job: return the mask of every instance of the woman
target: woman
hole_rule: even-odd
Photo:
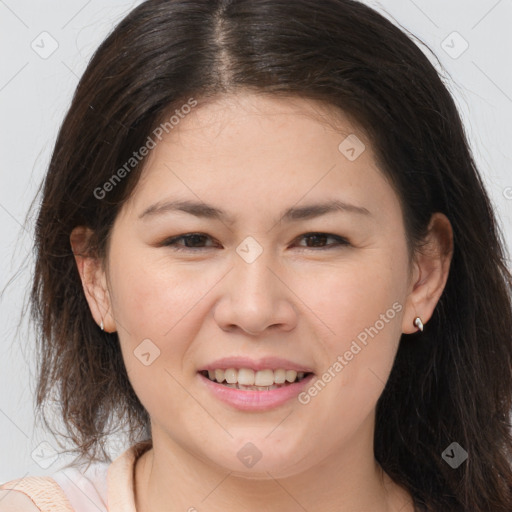
[[[98,49],[81,80],[58,137],[45,182],[36,235],[37,258],[32,297],[34,316],[40,327],[41,358],[37,400],[41,409],[55,388],[59,393],[60,413],[81,458],[90,463],[71,474],[82,479],[80,493],[61,470],[52,477],[17,479],[4,484],[0,511],[17,502],[17,510],[53,510],[164,511],[186,510],[345,511],[508,511],[512,509],[510,455],[512,280],[492,207],[470,153],[454,102],[428,59],[406,35],[372,9],[351,0],[250,1],[149,0],[129,14]],[[130,447],[111,464],[104,450],[109,437],[124,421],[130,430]]]

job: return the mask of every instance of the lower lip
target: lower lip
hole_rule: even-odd
[[[314,374],[310,374],[299,382],[292,383],[282,387],[266,391],[261,391],[241,390],[228,387],[213,381],[198,372],[198,375],[201,380],[214,395],[222,401],[240,410],[247,411],[262,411],[271,409],[279,406],[298,395],[309,383],[314,378]]]

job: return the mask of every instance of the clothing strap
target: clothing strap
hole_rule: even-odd
[[[139,457],[152,447],[152,440],[145,440],[134,445],[128,450],[121,455],[109,466],[107,474],[108,500],[108,512],[136,512],[135,501],[135,463]]]
[[[22,478],[15,479],[0,485],[0,490],[12,490],[21,492],[31,499],[35,506],[39,508],[41,512],[74,512],[62,489],[52,477],[43,477],[31,476]]]

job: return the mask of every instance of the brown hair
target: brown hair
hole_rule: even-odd
[[[149,416],[130,386],[116,334],[101,332],[90,314],[68,239],[73,228],[83,224],[95,232],[89,251],[103,257],[114,218],[136,184],[145,160],[141,161],[100,200],[94,192],[121,168],[167,115],[193,98],[206,100],[241,89],[277,95],[293,95],[319,100],[352,116],[369,135],[383,172],[392,180],[400,198],[410,250],[419,247],[433,212],[443,212],[450,220],[454,233],[454,254],[446,288],[424,333],[403,335],[391,374],[377,405],[374,456],[386,472],[413,495],[416,505],[430,511],[512,511],[511,439],[510,435],[512,327],[511,276],[505,264],[504,245],[489,198],[472,158],[457,109],[441,79],[425,55],[407,35],[373,9],[351,0],[147,0],[130,13],[98,48],[81,79],[59,133],[45,180],[35,236],[36,262],[31,300],[33,317],[38,327],[39,369],[37,404],[48,424],[43,407],[55,395],[66,430],[82,457],[109,459],[104,449],[108,436],[122,425],[128,426],[131,442],[147,434]],[[470,454],[466,462],[453,470],[440,455],[455,440]]]

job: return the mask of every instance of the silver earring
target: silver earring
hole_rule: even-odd
[[[100,324],[100,328],[103,332],[104,329],[104,326],[103,319],[102,319]]]
[[[416,319],[414,321],[415,326],[422,332],[423,332],[424,328],[424,326],[420,317],[416,317]]]

